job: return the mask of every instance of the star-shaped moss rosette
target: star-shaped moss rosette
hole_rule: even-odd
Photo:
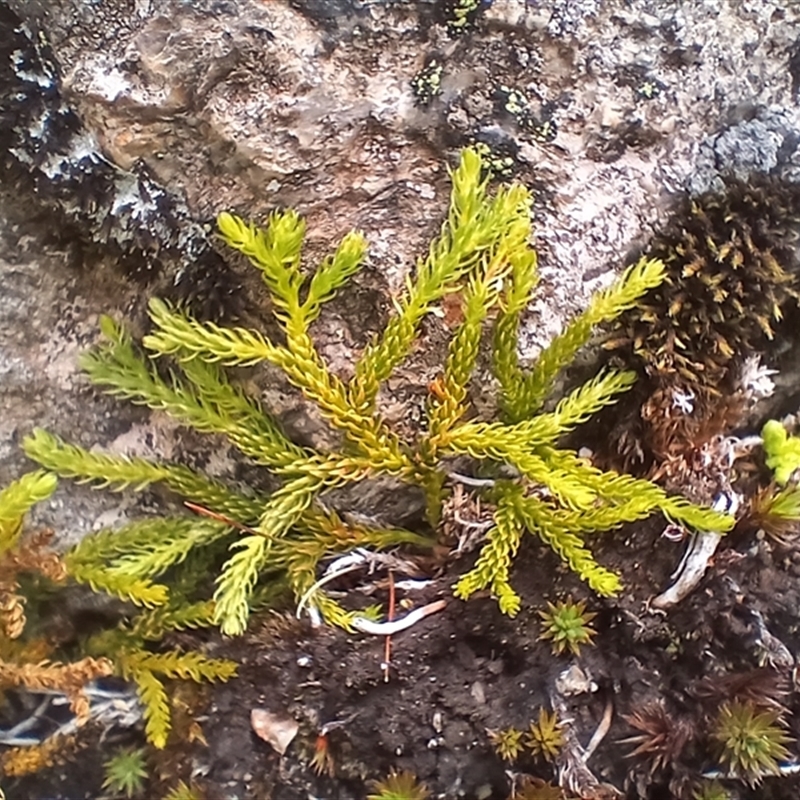
[[[589,624],[596,616],[596,612],[586,612],[586,601],[573,602],[571,598],[565,601],[559,601],[555,604],[548,602],[546,610],[540,610],[539,614],[544,624],[539,639],[550,641],[554,655],[559,655],[567,651],[577,656],[580,655],[580,646],[592,644],[592,637],[597,633]]]
[[[565,741],[564,735],[555,712],[548,712],[545,708],[540,708],[537,720],[531,723],[525,740],[525,744],[535,757],[540,757],[548,762],[553,762],[563,748]]]
[[[391,772],[388,777],[382,780],[373,782],[372,787],[372,793],[368,795],[367,800],[427,800],[431,795],[425,784],[419,782],[415,775],[409,771]]]
[[[767,775],[779,773],[779,762],[788,759],[790,755],[786,745],[794,741],[787,733],[781,719],[781,711],[774,709],[762,709],[749,702],[735,700],[725,703],[721,708],[711,735],[720,745],[720,760],[728,769],[731,775],[754,785]]]
[[[130,799],[141,796],[148,778],[148,771],[144,748],[127,748],[120,750],[104,762],[104,775],[103,788],[109,791],[112,795],[123,796]]]
[[[524,750],[523,741],[523,731],[512,727],[488,731],[489,738],[498,756],[505,761],[511,762],[515,761]]]

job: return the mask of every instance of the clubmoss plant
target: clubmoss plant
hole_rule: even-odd
[[[758,783],[764,775],[779,774],[778,762],[789,758],[789,752],[785,745],[793,741],[780,724],[781,715],[779,711],[761,709],[749,702],[732,701],[724,704],[719,713],[711,736],[721,745],[721,761],[728,769],[732,777],[737,777],[753,785]]]
[[[542,619],[544,627],[538,639],[551,641],[552,651],[556,656],[568,651],[577,656],[580,656],[580,644],[592,644],[592,637],[597,633],[589,624],[596,615],[596,612],[587,612],[585,601],[574,602],[570,598],[565,601],[559,601],[555,604],[548,602],[547,610],[540,610],[539,614]]]
[[[26,514],[33,505],[48,498],[56,488],[57,480],[55,476],[41,471],[26,474],[0,492],[0,629],[8,641],[19,639],[25,629],[26,618],[24,608],[25,602],[19,591],[18,574],[24,572],[36,572],[55,583],[62,583],[66,577],[66,571],[60,558],[46,548],[49,533],[43,532],[37,535],[23,535],[23,525]]]
[[[786,486],[794,472],[800,468],[800,438],[789,435],[785,427],[776,420],[768,420],[763,427],[761,433],[766,460],[766,464],[773,472],[776,483],[781,486]]]
[[[475,567],[459,580],[455,592],[462,599],[489,587],[505,613],[515,615],[521,601],[510,585],[510,566],[526,530],[552,548],[575,573],[600,595],[614,595],[622,588],[618,576],[596,563],[584,540],[591,531],[613,529],[659,510],[674,521],[704,530],[729,530],[733,519],[666,493],[653,483],[594,468],[557,441],[633,385],[634,373],[606,371],[571,392],[547,412],[541,409],[561,368],[569,364],[596,324],[613,318],[664,278],[661,262],[644,260],[629,268],[616,285],[594,297],[588,309],[553,341],[530,372],[522,369],[517,354],[519,322],[536,283],[536,253],[531,246],[530,193],[520,185],[502,186],[490,197],[479,154],[467,149],[454,173],[448,220],[411,277],[389,323],[356,360],[352,379],[345,381],[326,366],[309,332],[325,305],[359,268],[367,248],[362,234],[351,232],[308,278],[300,266],[305,224],[294,211],[274,212],[263,229],[226,213],[218,217],[222,239],[249,258],[262,277],[285,340],[279,344],[252,330],[203,323],[156,299],[149,304],[153,330],[142,342],[149,356],[142,356],[122,326],[107,318],[101,323],[107,342],[82,360],[91,379],[112,394],[167,412],[200,431],[224,434],[251,461],[267,469],[283,483],[269,496],[227,486],[182,465],[159,463],[84,450],[41,430],[26,439],[26,454],[59,475],[116,489],[142,489],[157,482],[210,512],[212,519],[189,515],[136,521],[119,532],[89,537],[69,556],[74,577],[148,608],[188,614],[182,598],[166,585],[173,570],[206,574],[221,551],[229,554],[218,576],[212,603],[201,606],[227,635],[243,632],[254,600],[289,588],[297,598],[311,592],[310,606],[328,622],[351,629],[355,615],[315,588],[319,560],[361,546],[385,548],[403,544],[430,547],[434,537],[396,529],[380,529],[346,523],[320,500],[327,490],[386,474],[424,490],[430,524],[437,525],[445,496],[449,458],[469,456],[487,469],[503,466],[515,476],[498,479],[487,493],[498,511]],[[428,403],[425,424],[414,440],[404,441],[376,413],[377,392],[412,350],[423,318],[448,295],[462,295],[463,318],[452,337],[442,373]],[[318,452],[291,442],[268,411],[229,379],[222,367],[262,363],[276,365],[345,439],[341,451]],[[494,314],[492,354],[504,418],[494,422],[474,417],[468,393],[485,325]],[[172,371],[157,370],[154,362],[170,360]]]
[[[53,735],[36,745],[5,748],[0,756],[0,774],[7,778],[16,778],[28,775],[63,764],[74,755],[79,746],[76,735]]]
[[[211,625],[214,605],[208,600],[195,601],[191,594],[202,575],[198,565],[188,558],[183,571],[173,573],[171,601],[144,581],[131,580],[121,583],[112,573],[95,580],[97,566],[86,567],[87,560],[98,559],[97,553],[126,551],[126,530],[101,532],[86,539],[63,558],[48,549],[51,531],[27,533],[23,530],[24,515],[32,506],[50,496],[58,483],[55,475],[41,471],[26,474],[0,493],[0,631],[0,696],[8,687],[21,687],[34,692],[51,691],[64,693],[80,725],[89,719],[91,709],[85,686],[95,679],[115,674],[135,683],[144,708],[148,742],[159,748],[165,746],[172,721],[165,679],[204,681],[227,680],[235,674],[236,666],[232,661],[209,658],[199,652],[174,650],[153,653],[151,645],[161,640],[167,632]],[[30,612],[33,598],[23,596],[17,578],[20,573],[36,573],[57,588],[71,578],[146,607],[114,628],[98,630],[83,641],[83,659],[65,663],[58,660],[58,640],[27,635],[25,608]],[[46,763],[53,748],[45,740],[40,747],[40,762]],[[32,751],[18,763],[34,763],[34,757]],[[137,533],[149,529],[146,522],[136,526]]]
[[[68,574],[62,559],[47,547],[52,534],[49,530],[29,534],[23,530],[24,516],[35,504],[48,498],[56,488],[57,481],[55,475],[39,471],[26,474],[0,492],[0,633],[0,699],[8,688],[20,687],[33,691],[53,691],[63,693],[69,701],[71,710],[80,724],[88,720],[90,703],[84,689],[94,679],[110,675],[115,667],[108,658],[87,656],[73,662],[62,662],[53,657],[54,643],[26,634],[26,605],[29,598],[23,596],[19,580],[22,573],[35,574],[55,585],[64,583]]]

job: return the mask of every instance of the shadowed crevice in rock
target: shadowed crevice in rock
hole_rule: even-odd
[[[141,159],[124,171],[103,155],[94,133],[85,128],[77,112],[62,98],[60,68],[44,31],[22,20],[5,4],[0,4],[0,162],[6,180],[13,181],[20,191],[33,196],[42,208],[55,213],[56,225],[50,216],[46,233],[76,247],[76,260],[84,263],[109,254],[130,278],[146,283],[165,272],[172,287],[167,293],[176,299],[184,299],[200,316],[224,316],[233,310],[237,282],[233,273],[213,247],[205,228],[192,218],[183,200],[159,183]]]

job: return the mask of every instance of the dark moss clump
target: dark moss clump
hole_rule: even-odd
[[[518,156],[519,148],[513,138],[496,135],[494,131],[480,132],[472,139],[471,144],[481,156],[486,170],[490,177],[505,180],[512,178],[518,170],[519,166]]]
[[[647,249],[648,255],[665,261],[668,278],[619,319],[604,346],[613,353],[613,360],[641,372],[642,380],[628,399],[630,411],[612,425],[612,447],[630,469],[638,463],[649,469],[735,426],[744,404],[738,385],[741,367],[747,356],[768,352],[779,322],[800,297],[796,243],[800,232],[800,186],[759,175],[749,181],[727,180],[724,191],[685,200],[667,229],[656,236]]]
[[[424,67],[411,79],[411,85],[417,104],[424,107],[429,105],[434,98],[441,94],[441,83],[444,66],[442,60],[435,55],[427,57]]]
[[[538,142],[547,143],[552,141],[556,138],[558,131],[557,124],[555,119],[556,105],[550,102],[541,104],[538,112],[533,111],[533,106],[525,93],[518,89],[499,83],[495,88],[494,97],[498,113],[510,115],[516,123],[520,130],[532,135]]]
[[[621,350],[642,361],[650,374],[676,374],[691,384],[716,385],[725,375],[734,359],[762,348],[774,335],[774,325],[781,320],[785,308],[798,299],[798,262],[794,243],[800,231],[800,187],[763,177],[750,182],[730,181],[722,194],[709,193],[685,202],[669,228],[652,242],[648,255],[664,260],[669,275],[661,286],[649,292],[636,308],[619,318],[615,336],[606,346]]]

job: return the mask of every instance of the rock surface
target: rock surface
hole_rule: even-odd
[[[534,187],[542,281],[524,330],[522,352],[531,357],[661,223],[676,191],[714,188],[720,170],[779,172],[795,178],[799,168],[797,95],[800,10],[777,2],[652,2],[634,9],[622,2],[484,2],[469,30],[453,35],[451,4],[434,2],[165,2],[121,0],[90,4],[7,0],[6,17],[24,21],[34,46],[47,40],[53,85],[32,82],[42,95],[58,95],[59,113],[76,115],[68,140],[42,135],[47,116],[17,109],[16,140],[5,160],[35,178],[5,195],[2,315],[3,331],[3,480],[22,465],[13,443],[34,424],[52,425],[85,443],[115,444],[100,422],[110,406],[93,398],[75,367],[75,355],[90,342],[98,313],[113,311],[139,319],[147,294],[168,292],[177,280],[183,296],[213,295],[216,312],[260,307],[254,282],[240,264],[233,273],[222,263],[202,227],[227,208],[258,219],[275,207],[296,207],[308,220],[308,258],[319,258],[347,229],[362,228],[370,241],[369,267],[357,282],[360,314],[339,312],[318,331],[322,351],[341,372],[385,316],[389,300],[440,223],[448,189],[446,169],[460,146],[477,138],[514,155],[514,173]],[[443,65],[438,93],[423,104],[412,90],[412,80],[433,57]],[[164,453],[164,425],[140,414],[124,445],[142,451],[155,434]],[[286,388],[268,392],[278,413],[306,429],[309,424]],[[411,395],[434,376],[438,354],[401,377]],[[2,90],[6,96],[33,78],[16,50]],[[78,141],[93,154],[66,189],[62,186]],[[135,184],[149,196],[164,192],[139,219],[127,194]],[[524,115],[510,113],[509,90],[528,100]],[[76,240],[107,247],[75,254]],[[433,324],[427,350],[436,351],[441,338]],[[84,191],[103,213],[87,213]],[[130,412],[114,407],[116,425]],[[150,283],[129,283],[143,271]],[[306,437],[322,436],[313,423]],[[91,182],[101,172],[104,189]],[[75,270],[69,260],[90,262]],[[122,275],[111,263],[123,261]]]

